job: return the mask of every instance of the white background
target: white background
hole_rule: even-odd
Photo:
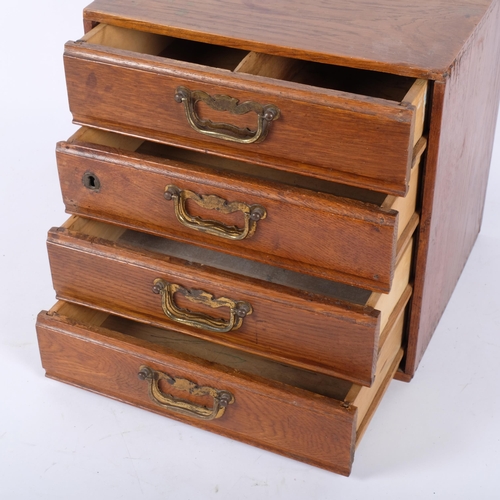
[[[498,286],[500,279],[500,229],[498,223],[500,191],[500,135],[497,136],[482,232],[446,311],[414,380],[409,384],[393,382],[358,449],[351,478],[345,478],[187,426],[153,414],[45,378],[40,363],[34,327],[37,312],[55,303],[45,248],[46,230],[65,221],[56,172],[54,142],[68,138],[74,130],[67,105],[62,64],[63,43],[82,35],[81,12],[87,0],[12,1],[1,7],[0,139],[1,143],[0,210],[2,232],[0,238],[0,498],[5,499],[193,499],[415,499],[500,499],[500,312]]]

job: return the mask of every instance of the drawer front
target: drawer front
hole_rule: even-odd
[[[395,194],[404,194],[407,190],[413,147],[418,138],[414,136],[417,107],[412,104],[353,94],[191,63],[133,51],[149,49],[131,47],[121,50],[135,32],[111,27],[103,27],[127,34],[118,36],[125,41],[113,47],[89,35],[88,41],[67,43],[65,53],[65,68],[70,107],[75,122],[171,144],[176,144],[322,178],[339,180],[350,184]],[[251,135],[260,134],[265,127],[265,132],[254,143],[240,143],[226,137],[238,136],[251,130]],[[216,126],[223,133],[207,134],[202,129]],[[161,50],[155,44],[152,52]],[[268,106],[277,111],[269,112]]]
[[[327,466],[336,472],[349,474],[354,453],[356,409],[352,408],[343,408],[340,401],[333,403],[327,400],[287,392],[275,384],[267,384],[256,382],[251,379],[208,366],[181,359],[128,344],[119,338],[108,337],[89,331],[83,326],[65,324],[64,320],[41,313],[38,323],[38,337],[44,367],[48,376],[69,382],[132,404],[206,429],[323,467]],[[233,396],[234,402],[228,405],[222,417],[207,421],[164,409],[149,397],[148,382],[139,378],[138,374],[145,365],[152,369],[176,378],[184,378],[199,385],[225,391]],[[214,405],[205,397],[191,397],[191,403],[202,405]],[[179,393],[178,398],[184,397]]]
[[[87,236],[61,227],[49,232],[48,248],[54,286],[58,297],[163,327],[168,328],[298,366],[340,377],[367,385],[371,384],[374,374],[381,319],[378,311],[360,304],[359,295],[370,297],[370,292],[348,288],[347,297],[351,292],[356,303],[256,279],[209,267],[125,243]],[[222,256],[223,263],[228,257]]]
[[[392,209],[273,182],[129,152],[83,143],[60,143],[57,150],[58,167],[64,202],[68,212],[101,219],[150,233],[200,245],[227,253],[348,284],[382,292],[389,291],[395,267],[399,213]],[[409,195],[404,201],[406,213],[413,214],[415,199]]]
[[[217,433],[345,475],[350,473],[356,442],[362,434],[374,410],[394,373],[399,358],[394,360],[394,354],[378,372],[380,376],[376,387],[368,389],[333,379],[320,379],[314,374],[295,374],[288,367],[262,365],[263,374],[222,364],[224,360],[235,358],[229,353],[217,355],[221,359],[215,363],[171,347],[157,345],[126,330],[117,330],[96,312],[80,307],[77,313],[67,317],[67,303],[61,307],[59,302],[50,312],[43,312],[38,315],[37,331],[42,363],[48,376]],[[254,364],[263,364],[256,358],[245,361]]]

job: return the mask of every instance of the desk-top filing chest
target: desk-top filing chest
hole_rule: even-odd
[[[169,1],[96,0],[84,12],[85,36],[66,44],[64,58],[70,109],[80,130],[57,146],[57,161],[64,203],[71,219],[49,231],[48,249],[57,305],[39,314],[37,327],[42,363],[49,376],[344,475],[350,473],[354,450],[392,377],[409,381],[414,374],[479,232],[500,92],[500,7],[498,1],[398,1],[362,2]]]

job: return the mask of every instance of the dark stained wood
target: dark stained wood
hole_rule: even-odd
[[[67,211],[104,220],[180,241],[190,242],[231,254],[340,282],[373,290],[388,292],[394,272],[398,229],[401,234],[409,221],[399,219],[395,211],[361,201],[347,199],[266,179],[273,171],[260,172],[257,178],[237,174],[218,167],[218,159],[212,158],[215,169],[176,161],[176,151],[170,152],[166,159],[75,141],[58,144],[57,152],[58,166],[62,192]],[[230,202],[237,201],[264,206],[268,216],[257,223],[255,234],[240,241],[232,241],[198,232],[181,224],[176,218],[172,201],[168,202],[163,197],[165,187],[170,184],[203,195],[216,195]],[[192,203],[188,211],[207,220],[216,220],[228,225],[244,226],[241,212],[229,218],[210,210],[201,210]],[[377,200],[373,192],[359,191],[352,193],[347,189],[324,182],[313,186],[318,189],[344,192],[361,200]],[[87,171],[99,178],[100,188],[96,190],[86,188],[81,180]],[[405,217],[410,217],[414,210],[414,200],[409,199]],[[308,184],[308,179],[291,178],[293,182]],[[253,174],[258,169],[249,165],[245,173]],[[386,197],[378,195],[378,204],[384,206]]]
[[[227,0],[223,1],[209,0],[188,2],[183,0],[150,0],[138,2],[133,0],[97,0],[85,9],[84,15],[88,26],[90,21],[104,22],[154,32],[274,54],[354,67],[372,69],[431,79],[443,79],[492,2],[488,0],[385,0],[377,2],[344,0],[329,1],[311,0]]]
[[[404,102],[396,102],[337,91],[193,64],[187,62],[130,52],[111,47],[83,42],[67,42],[64,58],[70,109],[77,123],[256,163],[261,165],[403,196],[407,191],[415,138],[415,106]],[[264,141],[256,144],[239,144],[204,136],[189,126],[182,104],[175,102],[174,95],[180,85],[212,95],[228,95],[242,101],[253,101],[264,105],[273,104],[280,109],[282,116],[271,124],[269,134]],[[232,114],[212,112],[211,120],[239,125]],[[256,121],[254,112],[244,118]],[[369,73],[360,78],[371,78]]]
[[[156,250],[146,250],[144,237],[140,246],[88,237],[84,234],[60,228],[49,233],[48,247],[54,286],[59,298],[86,305],[216,342],[310,369],[370,385],[374,374],[380,325],[379,312],[363,305],[370,299],[370,293],[344,286],[333,287],[329,285],[315,292],[316,283],[308,284],[302,279],[292,288],[250,277],[241,267],[230,272],[198,264],[160,253],[158,246]],[[189,289],[202,289],[215,296],[247,301],[253,306],[253,313],[246,317],[238,330],[227,333],[213,333],[171,321],[165,315],[161,306],[161,296],[152,292],[153,281],[157,278],[179,284]],[[227,307],[214,312],[205,306],[184,302],[177,293],[175,299],[179,306],[215,317],[227,317]],[[275,273],[278,282],[283,282],[283,272]],[[186,256],[186,250],[180,249],[179,253]],[[265,272],[269,281],[271,270]],[[227,266],[227,256],[221,262]]]
[[[453,67],[446,83],[435,83],[434,88],[427,165],[424,177],[422,211],[417,256],[415,264],[415,284],[405,370],[407,376],[413,376],[451,295],[480,230],[500,93],[500,9],[498,4],[471,40],[466,51]]]

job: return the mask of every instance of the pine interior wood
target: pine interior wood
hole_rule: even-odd
[[[398,261],[393,282],[393,286],[390,293],[386,294],[378,293],[372,293],[366,302],[366,305],[375,309],[381,311],[381,332],[385,328],[391,313],[399,300],[409,281],[413,251],[413,239],[408,244]]]
[[[407,228],[413,216],[414,216],[417,203],[418,191],[420,176],[420,164],[422,155],[425,150],[427,142],[423,136],[418,142],[415,148],[411,174],[409,184],[409,189],[406,197],[396,197],[392,195],[387,196],[380,204],[381,208],[396,210],[399,214],[397,238],[400,241],[402,235]]]
[[[54,316],[54,315],[67,317],[76,322],[88,325],[91,327],[100,327],[109,319],[110,315],[105,312],[80,306],[63,301],[58,301],[50,310],[47,314]]]
[[[171,38],[144,32],[137,32],[117,27],[100,24],[90,32],[85,34],[80,40],[84,42],[131,51],[143,54],[159,54],[171,43]]]
[[[260,53],[250,52],[233,71],[237,73],[245,73],[263,77],[298,83],[305,85],[363,95],[413,105],[417,110],[413,135],[413,146],[417,143],[423,132],[424,116],[428,81],[420,79],[404,78],[385,73],[368,72],[346,67],[303,61]]]
[[[402,334],[404,330],[405,314],[405,308],[399,307],[399,310],[391,317],[391,321],[388,325],[385,331],[385,339],[379,352],[379,356],[377,362],[377,373],[375,377],[375,383],[369,388],[365,386],[354,384],[350,388],[348,393],[343,397],[344,401],[349,402],[358,408],[358,421],[357,428],[359,428],[363,421],[366,414],[369,410],[373,396],[373,392],[377,392],[377,384],[382,384],[386,374],[391,371],[397,355],[401,348]]]
[[[413,145],[415,146],[422,136],[424,132],[425,117],[428,89],[428,83],[426,80],[418,79],[412,86],[402,100],[402,102],[414,106],[416,110],[415,117],[415,128],[413,134]]]
[[[237,73],[244,73],[285,80],[292,80],[297,73],[301,69],[301,65],[305,63],[299,60],[262,53],[253,52],[249,52],[241,61],[234,71]]]
[[[132,0],[96,0],[84,10],[84,17],[88,27],[93,22],[105,22],[151,32],[166,34],[277,55],[355,67],[374,69],[406,75],[435,79],[444,79],[477,25],[490,8],[491,0],[422,0],[417,3],[409,0],[385,0],[374,4],[365,0],[354,2],[347,0],[332,2],[301,0],[290,2],[282,0],[271,3],[261,0],[248,1],[230,0],[222,4],[214,0],[188,3],[180,0],[165,2],[153,0],[138,3]]]
[[[124,228],[118,226],[108,225],[104,225],[91,220],[76,216],[72,216],[63,223],[61,227],[68,230],[84,234],[90,237],[95,237],[112,241],[116,241],[123,236],[126,231]]]

